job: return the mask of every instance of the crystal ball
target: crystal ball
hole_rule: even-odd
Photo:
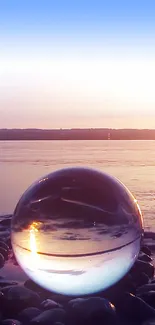
[[[143,224],[141,212],[137,201],[127,188],[117,179],[105,173],[89,168],[74,168],[76,167],[58,170],[40,179],[27,189],[16,206],[12,220],[12,231],[11,236],[13,249],[18,262],[28,276],[39,285],[51,291],[72,296],[91,294],[104,290],[120,280],[130,269],[134,263],[139,253],[143,229]]]

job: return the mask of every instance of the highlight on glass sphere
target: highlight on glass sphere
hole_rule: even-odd
[[[134,263],[139,253],[142,233],[143,235],[143,224],[141,212],[138,204],[136,200],[127,188],[117,179],[105,173],[93,169],[78,167],[73,168],[67,168],[56,171],[42,178],[36,182],[23,194],[16,207],[12,221],[12,243],[14,252],[18,262],[28,276],[41,286],[54,292],[73,296],[90,294],[104,290],[118,281],[128,272]]]

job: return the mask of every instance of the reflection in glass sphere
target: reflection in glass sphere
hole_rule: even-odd
[[[94,293],[107,288],[122,278],[128,271],[135,261],[139,252],[141,238],[143,231],[142,216],[137,202],[125,186],[115,178],[101,172],[92,169],[82,168],[66,168],[52,173],[42,178],[31,186],[22,196],[15,210],[12,222],[12,245],[18,262],[31,279],[49,290],[68,295],[81,295]]]

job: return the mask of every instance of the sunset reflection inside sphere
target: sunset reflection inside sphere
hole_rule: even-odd
[[[29,277],[41,286],[49,290],[59,293],[69,295],[80,295],[91,294],[105,289],[112,285],[122,278],[130,269],[138,256],[143,228],[141,212],[136,200],[124,185],[115,178],[96,170],[85,168],[66,168],[54,172],[42,178],[33,184],[22,196],[16,207],[12,221],[12,243],[14,252],[19,263]]]

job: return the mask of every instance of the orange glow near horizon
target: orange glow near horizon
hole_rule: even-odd
[[[31,253],[30,258],[31,258],[30,262],[32,267],[36,268],[38,262],[39,256],[39,254],[37,252],[37,248],[36,233],[38,232],[37,225],[38,227],[38,223],[37,222],[33,222],[30,226],[29,231],[30,234],[29,243]]]

